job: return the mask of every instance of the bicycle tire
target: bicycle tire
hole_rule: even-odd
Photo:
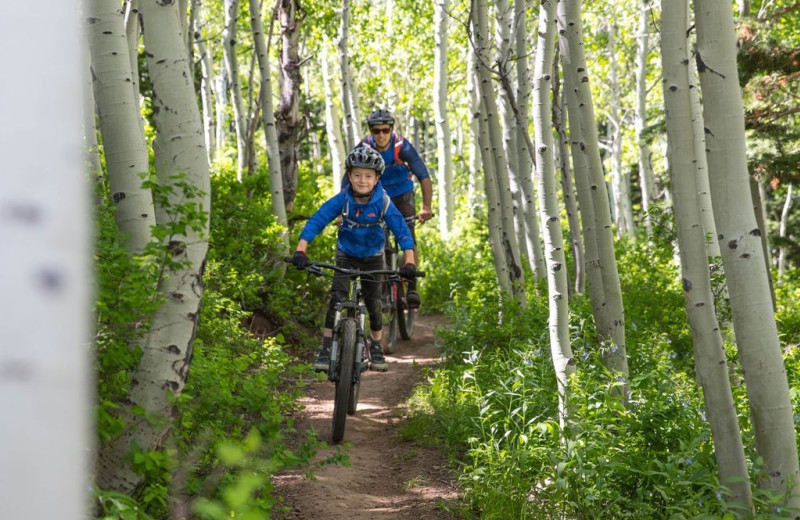
[[[410,340],[413,334],[415,321],[415,309],[408,308],[404,296],[404,285],[400,283],[396,284],[398,289],[396,302],[397,306],[397,311],[396,313],[399,332],[403,340]]]
[[[389,309],[385,316],[385,321],[388,325],[388,330],[384,336],[385,340],[383,347],[385,353],[392,354],[397,350],[398,312],[397,283],[392,283],[388,285],[389,297]]]
[[[357,408],[359,398],[360,390],[360,382],[362,373],[358,375],[359,382],[357,383],[354,382],[350,387],[347,411],[347,415],[355,415]]]
[[[353,382],[353,377],[356,343],[356,323],[354,318],[344,318],[340,324],[339,342],[340,348],[338,368],[338,378],[335,385],[334,408],[332,426],[332,439],[334,443],[339,443],[344,437],[345,426]]]

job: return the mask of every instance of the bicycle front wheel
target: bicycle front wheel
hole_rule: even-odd
[[[332,439],[334,443],[338,443],[344,438],[345,425],[353,383],[353,373],[355,361],[356,339],[356,323],[354,318],[346,318],[341,321],[339,336],[340,350],[338,364],[338,376],[335,386],[334,406],[332,430]]]
[[[413,334],[415,319],[415,309],[408,308],[404,295],[405,286],[401,283],[396,284],[397,290],[397,298],[396,303],[397,309],[396,313],[398,326],[401,337],[405,340],[410,340]]]

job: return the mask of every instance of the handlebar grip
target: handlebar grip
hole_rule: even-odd
[[[282,258],[285,263],[291,263],[292,261],[292,257],[288,256],[286,256]]]
[[[425,272],[423,271],[416,271],[416,277],[423,278],[425,277]]]

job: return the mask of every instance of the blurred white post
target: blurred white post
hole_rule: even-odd
[[[77,0],[42,0],[35,9],[25,2],[6,3],[0,22],[0,63],[14,71],[14,79],[0,82],[0,156],[3,160],[0,169],[0,518],[19,520],[63,519],[74,520],[86,518],[88,488],[87,469],[91,445],[89,395],[89,342],[91,270],[89,183],[83,160],[81,130],[84,77],[87,69]]]

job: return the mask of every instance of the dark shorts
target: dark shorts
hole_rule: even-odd
[[[371,331],[378,331],[382,329],[381,299],[383,276],[376,278],[370,277],[362,277],[361,281],[362,293],[369,317]],[[338,274],[334,275],[328,309],[325,321],[325,328],[332,328],[334,323],[335,307],[337,303],[346,299],[349,293],[349,288],[352,277]],[[361,259],[347,255],[337,250],[335,264],[340,267],[364,270],[384,270],[384,256],[382,251],[379,255]]]
[[[412,238],[416,245],[415,229],[416,217],[415,193],[413,190],[392,198],[392,201],[405,218],[411,232]]]

